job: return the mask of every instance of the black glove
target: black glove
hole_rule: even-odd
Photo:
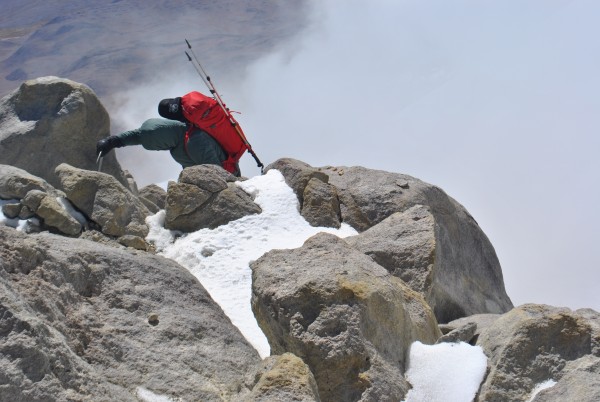
[[[105,138],[98,141],[96,147],[96,156],[101,155],[103,158],[107,154],[114,148],[123,147],[124,145],[118,137],[114,136],[109,137]]]

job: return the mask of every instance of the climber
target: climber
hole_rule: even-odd
[[[123,132],[117,135],[108,137],[98,141],[96,149],[97,156],[102,157],[115,148],[133,145],[140,145],[149,150],[169,150],[173,159],[179,163],[183,168],[201,164],[213,164],[221,166],[236,176],[240,176],[240,170],[237,162],[238,158],[232,162],[230,157],[221,144],[211,134],[188,121],[184,116],[181,98],[163,99],[158,106],[158,114],[165,118],[152,118],[145,121],[139,128]]]

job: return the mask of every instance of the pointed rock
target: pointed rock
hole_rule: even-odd
[[[57,166],[63,162],[85,170],[96,170],[96,142],[110,134],[110,123],[108,114],[93,91],[87,86],[69,80],[56,77],[44,77],[25,82],[15,91],[0,100],[0,163],[15,166],[43,179],[55,187],[59,187],[59,180],[54,173]],[[115,153],[111,152],[104,159],[103,170],[117,178],[121,184],[127,186],[127,181],[116,158]]]

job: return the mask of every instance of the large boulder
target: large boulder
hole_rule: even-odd
[[[239,179],[218,166],[212,165],[199,165],[184,169],[181,173],[177,183],[170,182],[167,189],[165,228],[185,232],[191,232],[206,228],[214,229],[219,226],[248,215],[261,213],[260,207],[254,203],[250,196],[234,183]]]
[[[474,314],[508,312],[513,306],[506,293],[501,269],[495,250],[487,237],[467,210],[439,188],[407,175],[369,169],[362,167],[329,167],[315,168],[293,159],[281,159],[271,165],[281,171],[288,181],[294,181],[296,177],[306,178],[325,174],[328,179],[322,179],[335,187],[340,206],[341,221],[349,224],[361,233],[382,222],[396,212],[404,212],[417,205],[425,206],[433,218],[433,227],[419,229],[433,235],[434,250],[419,247],[414,250],[426,254],[411,256],[427,266],[428,251],[434,251],[433,257],[436,284],[431,288],[435,292],[427,298],[432,304],[438,321],[443,323]],[[429,268],[410,268],[408,263],[399,267],[387,265],[388,270],[399,273],[411,270],[419,275],[411,275],[414,283],[426,279],[425,271]],[[377,251],[381,259],[396,260],[401,256],[383,256],[389,252],[398,254],[393,244],[387,251]],[[387,222],[387,229],[378,229],[379,232],[388,231],[399,234],[403,227],[393,227],[393,223]],[[475,289],[477,297],[468,300]],[[297,189],[303,189],[302,185],[297,185]]]
[[[110,134],[110,123],[108,114],[92,90],[87,86],[65,79],[54,77],[44,77],[24,82],[17,90],[0,100],[0,163],[19,167],[34,175],[44,179],[57,188],[59,181],[54,172],[58,164],[65,163],[85,170],[97,170],[95,143]],[[127,181],[113,152],[104,157],[103,171],[116,177],[122,184],[127,185]]]
[[[458,239],[445,239],[439,237],[440,225],[435,215],[431,213],[428,207],[421,205],[415,205],[404,211],[394,213],[382,221],[356,236],[347,239],[348,243],[370,256],[379,264],[404,281],[414,290],[421,293],[432,308],[439,322],[447,322],[452,318],[472,315],[483,312],[490,313],[503,313],[511,304],[505,292],[499,266],[492,270],[480,265],[470,265],[460,266],[452,261],[448,264],[448,258],[454,258],[453,254],[448,254],[452,246],[448,244],[444,247],[444,242],[458,242]]]
[[[526,400],[537,385],[548,380],[558,381],[555,386],[541,393],[534,401],[560,400],[596,401],[600,388],[598,373],[600,373],[600,315],[592,311],[574,312],[566,308],[560,308],[543,305],[529,304],[518,307],[503,315],[481,333],[477,342],[488,356],[489,373],[481,387],[478,401],[489,401]],[[579,375],[597,378],[588,385],[582,386]],[[557,395],[578,396],[576,398],[557,399]],[[587,395],[582,394],[583,389],[596,390]]]
[[[431,310],[420,295],[409,288],[399,279],[393,276],[367,256],[351,247],[335,235],[320,233],[307,240],[301,248],[290,250],[272,250],[251,264],[253,278],[252,307],[259,324],[268,339],[273,354],[290,352],[302,358],[310,366],[318,385],[322,401],[402,400],[409,387],[403,379],[406,355],[411,343],[417,340],[430,344],[435,342],[441,334]]]
[[[149,230],[144,220],[151,213],[140,200],[112,176],[104,173],[79,169],[62,163],[55,169],[60,181],[60,188],[64,191],[71,202],[92,221],[98,224],[104,234],[117,237],[131,235],[145,238]]]
[[[53,235],[46,232],[34,235],[28,235],[0,225],[0,379],[0,400],[13,402],[62,400],[137,401],[138,387],[176,400],[199,401],[235,400],[246,381],[246,375],[261,362],[258,354],[210,297],[195,277],[177,263],[159,256],[105,246],[94,242]]]

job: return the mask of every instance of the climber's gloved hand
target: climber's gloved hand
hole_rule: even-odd
[[[114,148],[123,147],[124,145],[118,137],[114,136],[109,137],[105,138],[98,141],[96,147],[96,155],[104,157],[107,154]]]

